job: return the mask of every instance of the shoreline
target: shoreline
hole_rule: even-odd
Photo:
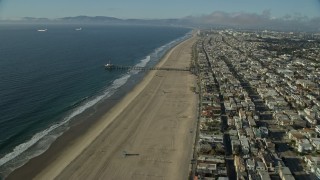
[[[70,129],[55,141],[48,150],[39,156],[32,159],[23,166],[12,172],[7,178],[10,179],[19,179],[24,178],[30,179],[34,178],[41,179],[53,179],[59,175],[65,170],[65,168],[75,161],[78,157],[80,155],[105,131],[114,123],[115,119],[121,115],[125,110],[140,94],[150,83],[154,79],[158,73],[155,71],[151,71],[146,74],[142,80],[129,92],[110,109],[110,110],[100,117],[100,115],[95,115],[89,118],[94,121],[82,120],[73,124]],[[178,46],[180,46],[193,38],[191,37],[181,42],[168,51],[164,56],[157,64],[157,66],[163,66],[168,60],[168,59]]]

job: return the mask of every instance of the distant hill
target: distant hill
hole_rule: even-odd
[[[10,20],[0,20],[0,23],[32,23],[55,24],[53,23],[62,24],[103,24],[134,25],[146,25],[169,26],[181,26],[185,27],[208,28],[226,28],[249,29],[259,29],[276,30],[287,31],[285,30],[294,31],[320,31],[320,18],[314,18],[302,21],[297,19],[274,19],[264,14],[256,14],[240,13],[236,14],[221,12],[215,12],[209,15],[197,16],[190,16],[182,18],[164,19],[122,19],[113,17],[103,16],[84,16],[66,17],[54,19],[42,18],[25,17],[20,19]]]
[[[0,21],[0,22],[5,23],[54,23],[65,24],[63,23],[72,24],[84,24],[82,23],[89,24],[117,24],[144,25],[148,25],[179,26],[184,26],[187,24],[181,19],[121,19],[113,17],[101,16],[77,16],[73,17],[66,17],[54,19],[42,18],[25,17],[20,19],[10,20],[4,20]]]
[[[91,23],[103,23],[122,24],[132,24],[159,25],[181,25],[181,22],[183,22],[179,19],[121,19],[112,17],[102,16],[96,16],[92,17],[88,16],[77,16],[75,17],[66,17],[58,19],[57,18],[57,22],[72,22],[76,23],[77,22],[82,23],[80,22]]]
[[[57,19],[56,20],[56,21],[69,22],[120,22],[124,20],[112,17],[100,16],[93,16],[95,17],[87,16],[77,16],[75,17],[65,17]]]

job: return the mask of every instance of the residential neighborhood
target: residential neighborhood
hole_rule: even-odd
[[[279,179],[283,180],[302,179],[320,179],[320,43],[320,34],[266,31],[249,31],[213,29],[198,31],[199,40],[195,46],[193,54],[195,60],[194,65],[198,70],[198,83],[199,87],[196,91],[200,96],[199,113],[199,128],[194,163],[195,167],[194,179],[243,179],[256,180]]]

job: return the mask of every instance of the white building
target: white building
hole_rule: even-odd
[[[310,141],[313,147],[318,151],[320,150],[320,138],[311,138]]]
[[[315,127],[315,131],[320,134],[320,125],[318,125]]]
[[[243,137],[239,139],[239,140],[241,144],[241,149],[243,154],[248,154],[250,152],[250,148],[249,143],[247,138]]]
[[[298,141],[297,144],[297,148],[298,152],[302,153],[303,152],[309,152],[313,150],[313,147],[310,142],[306,139],[302,139]]]
[[[304,159],[307,165],[308,169],[312,170],[311,171],[311,172],[315,172],[317,168],[320,164],[320,157],[314,156],[313,156],[307,155],[309,156],[305,156]]]

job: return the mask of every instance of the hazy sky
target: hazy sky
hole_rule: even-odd
[[[191,15],[195,16],[200,15],[209,14],[215,11],[232,12],[262,13],[265,9],[271,11],[271,17],[279,18],[288,14],[297,16],[320,17],[320,0],[0,0],[0,19],[27,17],[39,17],[56,18],[70,16],[86,15],[91,16],[111,16],[121,18],[178,18]]]

